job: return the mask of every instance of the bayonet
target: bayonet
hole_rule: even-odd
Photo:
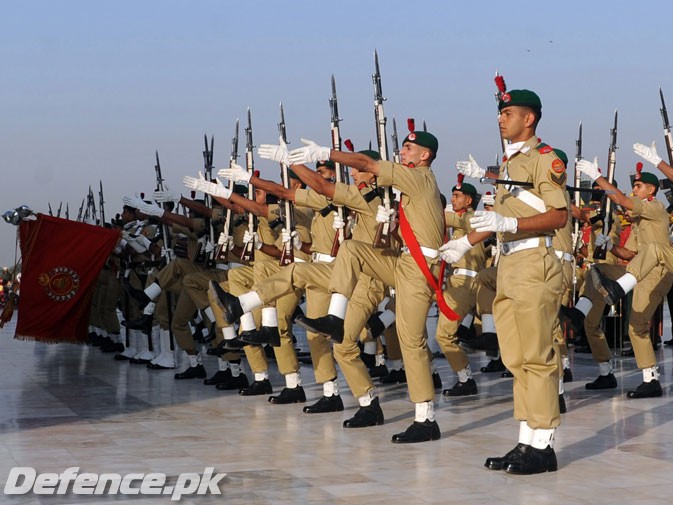
[[[667,150],[669,165],[673,166],[673,135],[670,126],[667,111],[662,90],[660,86],[659,91],[661,103],[661,107],[660,112],[661,112],[664,130],[664,134]]]
[[[610,145],[608,155],[608,161],[606,179],[610,184],[614,184],[615,170],[616,165],[617,135],[618,111],[615,109],[614,125],[610,132]],[[604,195],[600,212],[597,221],[601,219],[603,220],[602,234],[607,236],[611,231],[613,219],[612,204],[612,200]],[[593,258],[602,260],[606,259],[607,253],[607,245],[595,248]]]

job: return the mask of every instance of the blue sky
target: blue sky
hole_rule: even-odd
[[[584,157],[597,156],[604,167],[614,109],[619,109],[618,181],[623,188],[637,161],[630,145],[655,139],[665,157],[657,87],[662,86],[673,115],[673,75],[665,68],[673,8],[671,2],[554,2],[507,4],[501,2],[299,1],[172,1],[42,1],[6,2],[0,24],[0,53],[4,71],[0,86],[0,116],[4,124],[0,142],[0,162],[4,179],[0,192],[1,211],[25,204],[45,213],[48,204],[69,203],[72,217],[90,185],[105,184],[108,217],[119,211],[122,195],[154,189],[154,150],[159,151],[167,183],[178,191],[184,174],[195,174],[202,164],[203,133],[215,136],[215,166],[227,164],[235,119],[244,118],[247,106],[252,109],[255,144],[276,142],[279,101],[284,102],[289,140],[296,146],[301,136],[328,144],[330,75],[336,75],[343,138],[352,138],[357,149],[375,140],[372,100],[373,50],[379,51],[388,122],[395,116],[401,131],[411,116],[438,136],[441,146],[434,167],[443,190],[448,193],[455,182],[455,161],[472,153],[482,165],[492,164],[499,151],[493,76],[498,69],[511,89],[525,87],[537,91],[543,100],[543,118],[537,134],[547,143],[565,150],[572,159],[579,120],[584,124]],[[14,227],[0,224],[0,266],[14,262]],[[277,178],[276,166],[256,160],[264,177]]]

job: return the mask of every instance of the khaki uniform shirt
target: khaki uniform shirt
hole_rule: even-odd
[[[379,223],[375,219],[381,200],[378,195],[368,202],[364,196],[375,190],[369,186],[365,186],[360,190],[356,186],[337,182],[333,202],[336,205],[341,205],[355,212],[355,218],[352,230],[352,239],[371,244],[374,240]]]
[[[318,212],[330,204],[329,200],[324,196],[317,193],[310,189],[304,189],[298,188],[295,193],[295,203],[298,208],[304,207],[314,211],[310,228],[311,244],[312,242],[311,251],[320,253],[330,255],[336,232],[332,226],[334,218],[333,212],[329,212],[327,216],[323,216]]]
[[[633,209],[629,212],[631,216],[635,218],[632,227],[626,247],[636,252],[641,250],[646,245],[653,242],[665,247],[670,247],[669,234],[669,216],[662,202],[654,198],[651,200],[642,200],[636,197],[632,197]]]
[[[458,239],[468,234],[472,229],[470,222],[470,218],[474,216],[474,211],[469,209],[462,213],[452,212],[445,212],[446,227],[452,230],[450,240]],[[483,241],[475,245],[457,262],[451,265],[454,268],[461,268],[478,272],[485,267],[486,257],[486,253]]]

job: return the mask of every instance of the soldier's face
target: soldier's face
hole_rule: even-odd
[[[336,176],[335,171],[323,166],[320,167],[315,170],[323,177],[323,178],[332,182],[336,181]]]
[[[649,197],[654,195],[654,189],[652,185],[643,183],[643,182],[636,181],[633,186],[633,190],[632,191],[634,196],[641,199],[646,199]]]
[[[463,193],[460,191],[452,191],[451,202],[454,211],[461,211],[467,209],[470,205],[472,201],[472,197]]]
[[[512,142],[524,141],[528,139],[530,126],[531,126],[530,115],[534,119],[534,115],[524,108],[516,106],[512,106],[503,108],[500,113],[499,120],[499,126],[502,137]]]
[[[428,149],[411,142],[405,142],[400,151],[400,156],[402,164],[407,165],[419,166],[428,160],[431,152]]]

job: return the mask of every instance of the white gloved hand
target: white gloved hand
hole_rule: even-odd
[[[338,230],[344,229],[346,224],[344,220],[341,217],[339,213],[335,211],[334,214],[333,226],[332,224],[333,229]]]
[[[281,231],[282,242],[285,244],[292,240],[293,248],[300,250],[303,244],[296,230],[291,232],[284,227]]]
[[[648,162],[654,165],[656,168],[663,159],[657,154],[655,142],[654,140],[649,147],[645,145],[638,143],[634,144],[633,147],[634,153],[641,157]]]
[[[452,264],[458,262],[465,254],[468,251],[473,247],[469,242],[466,235],[458,239],[451,240],[444,244],[439,248],[440,258],[448,264]]]
[[[596,156],[592,162],[583,159],[579,161],[576,166],[577,170],[582,174],[586,175],[590,178],[592,182],[599,178],[601,175],[600,170],[598,166],[598,161]]]
[[[225,187],[219,179],[215,178],[215,182],[207,181],[200,171],[197,178],[186,176],[183,177],[183,183],[187,188],[209,194],[215,197],[223,198],[227,199],[230,198],[232,192],[229,188]]]
[[[209,240],[207,240],[205,244],[205,252],[207,256],[215,250],[215,247],[213,243]]]
[[[484,205],[488,205],[493,206],[495,203],[495,195],[491,194],[484,194],[482,198],[482,201]]]
[[[599,248],[604,246],[607,251],[609,251],[613,248],[614,244],[611,237],[602,233],[598,233],[595,240],[594,245],[595,248]]]
[[[166,258],[168,262],[172,261],[175,257],[175,254],[172,248],[167,248],[164,246],[161,251],[161,256]]]
[[[243,243],[246,244],[253,242],[254,246],[255,249],[259,250],[263,246],[263,242],[259,239],[259,237],[257,233],[252,233],[248,230],[245,230],[243,237]]]
[[[444,212],[454,212],[454,211],[453,207],[451,203],[447,203],[444,209]]]
[[[463,174],[468,177],[475,178],[482,178],[485,174],[485,170],[481,168],[471,154],[470,154],[467,161],[458,161],[456,164],[456,168],[459,173]]]
[[[393,208],[386,210],[385,206],[379,204],[378,209],[376,216],[376,221],[380,223],[391,223],[392,217],[395,212]]]
[[[139,197],[135,197],[123,196],[123,205],[135,208],[145,215],[151,216],[162,217],[164,213],[163,209],[157,205],[153,204],[149,204],[145,202]]]
[[[292,165],[312,163],[320,161],[329,160],[330,156],[331,148],[327,147],[322,147],[310,140],[302,138],[301,141],[305,147],[300,148],[290,151],[289,156],[289,164]]]
[[[168,185],[165,185],[164,190],[157,190],[153,192],[152,199],[157,202],[161,203],[165,203],[172,202],[176,205],[180,199],[180,195],[175,194],[169,187]]]
[[[495,212],[489,211],[476,211],[470,221],[470,223],[473,229],[478,232],[503,232],[516,233],[518,226],[518,222],[516,218],[510,217],[505,217]]]
[[[286,144],[281,135],[279,138],[279,145],[265,144],[260,145],[258,149],[258,154],[262,159],[266,159],[280,163],[289,164],[289,153]]]
[[[223,250],[228,251],[233,249],[234,245],[233,237],[229,236],[227,233],[221,232],[218,238],[218,245],[222,247]]]
[[[232,180],[235,183],[240,183],[249,184],[250,179],[252,174],[239,165],[235,163],[231,163],[230,168],[222,169],[218,171],[218,176],[228,180]]]

